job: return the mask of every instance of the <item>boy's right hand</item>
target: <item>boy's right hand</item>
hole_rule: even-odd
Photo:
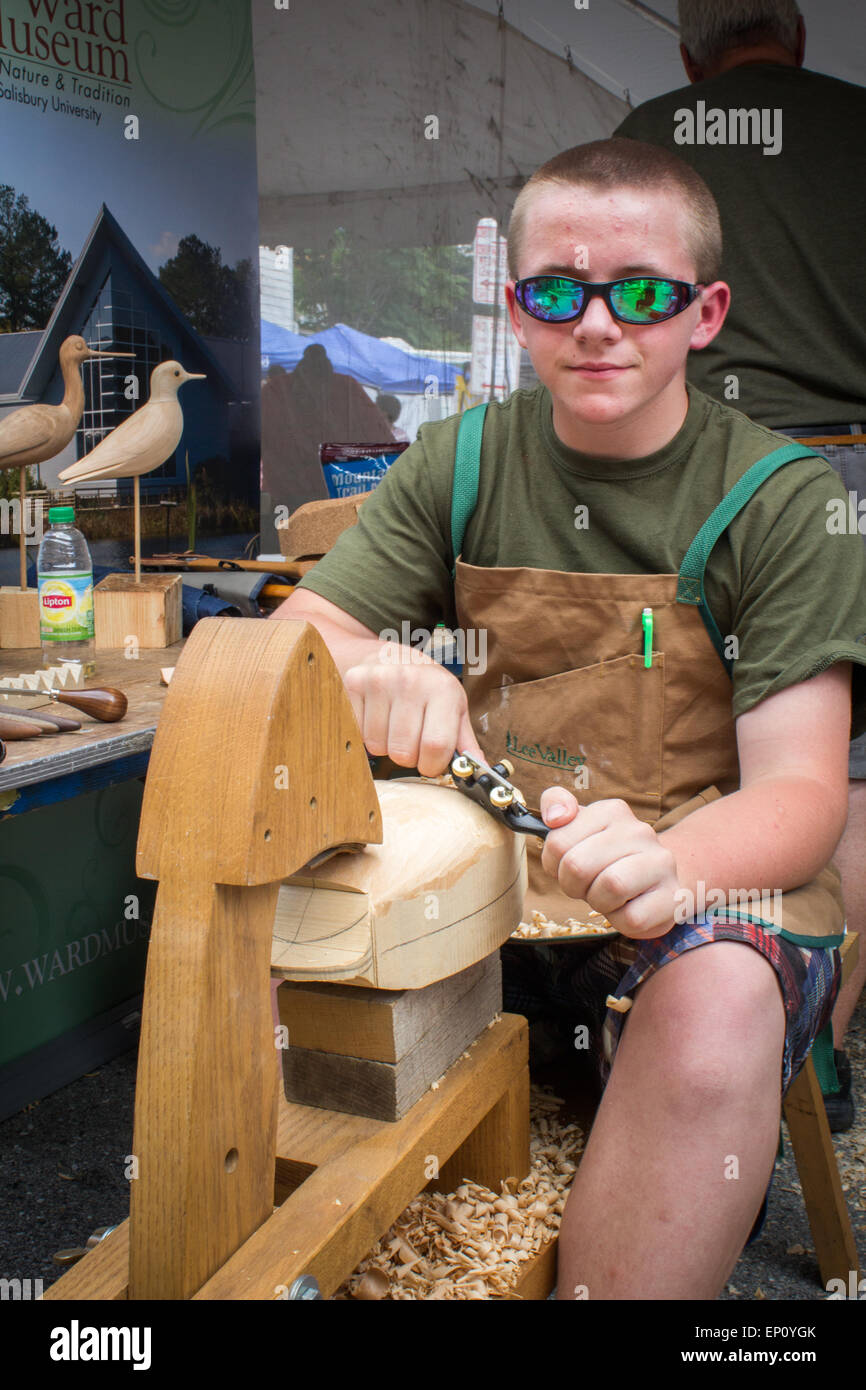
[[[389,641],[344,673],[344,682],[367,749],[374,756],[387,756],[398,766],[417,769],[422,776],[436,776],[445,771],[456,749],[483,759],[470,722],[465,691],[456,677],[418,650]]]

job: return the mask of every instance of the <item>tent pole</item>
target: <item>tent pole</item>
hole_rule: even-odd
[[[616,0],[619,4],[646,19],[669,34],[679,39],[679,29],[676,24],[654,10],[640,0]]]

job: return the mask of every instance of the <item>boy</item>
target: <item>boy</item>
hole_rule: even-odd
[[[827,504],[842,496],[830,468],[816,457],[798,457],[741,487],[720,515],[714,510],[756,463],[780,447],[777,436],[685,386],[686,353],[710,343],[724,320],[730,292],[717,278],[721,244],[716,206],[702,181],[672,154],[637,142],[612,139],[568,150],[538,170],[518,197],[509,229],[509,315],[543,386],[486,409],[477,497],[452,508],[459,420],[427,425],[365,504],[358,522],[278,612],[317,625],[342,671],[368,750],[426,774],[440,773],[455,748],[519,758],[519,784],[552,829],[531,872],[531,901],[561,921],[583,899],[622,934],[563,985],[607,1014],[613,1068],[565,1211],[560,1240],[559,1297],[713,1299],[731,1271],[762,1202],[777,1144],[781,1095],[833,1007],[842,919],[837,876],[825,867],[844,827],[852,662],[860,682],[866,660],[862,545],[858,537],[827,534]],[[407,621],[430,628],[439,617],[485,631],[487,658],[460,683],[417,651],[381,642],[376,634]],[[784,922],[776,908],[703,914],[703,903],[747,887],[784,896]],[[474,451],[462,436],[456,494],[466,491]],[[572,770],[573,786],[552,786],[551,761]],[[716,513],[716,537],[701,528]]]

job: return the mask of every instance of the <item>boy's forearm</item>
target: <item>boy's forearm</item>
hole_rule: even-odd
[[[677,825],[659,833],[659,840],[675,855],[680,886],[697,895],[699,882],[706,890],[789,890],[808,882],[829,862],[843,832],[847,813],[846,795],[823,781],[807,776],[791,774],[768,777],[702,807]]]

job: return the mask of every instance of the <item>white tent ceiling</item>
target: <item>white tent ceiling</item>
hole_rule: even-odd
[[[285,11],[254,4],[260,221],[260,239],[270,245],[321,246],[338,225],[350,225],[354,236],[386,244],[452,244],[470,241],[479,217],[506,217],[516,192],[530,172],[559,148],[608,135],[628,111],[624,102],[510,26],[458,0],[374,0],[361,6],[346,6],[343,0],[321,0]],[[425,136],[431,116],[438,120],[438,139]]]
[[[685,84],[676,35],[676,0],[587,0],[586,9],[569,0],[432,0],[370,0],[356,7],[341,0],[290,0],[289,9],[276,9],[271,0],[253,0],[261,241],[270,245],[323,246],[337,225],[350,226],[354,237],[384,244],[451,244],[470,240],[478,217],[493,215],[505,220],[518,187],[536,166],[567,145],[610,135],[630,105]],[[862,0],[799,0],[807,23],[807,66],[866,85],[866,36]],[[425,117],[438,117],[439,139],[425,139]]]
[[[531,39],[562,58],[569,48],[574,63],[606,89],[636,105],[687,83],[678,52],[676,0],[588,0],[587,9],[577,9],[572,0],[502,0],[506,20]],[[866,85],[866,14],[862,0],[798,0],[807,28],[806,64],[809,68],[860,85]],[[473,0],[477,7],[493,15],[498,14],[498,0]]]

